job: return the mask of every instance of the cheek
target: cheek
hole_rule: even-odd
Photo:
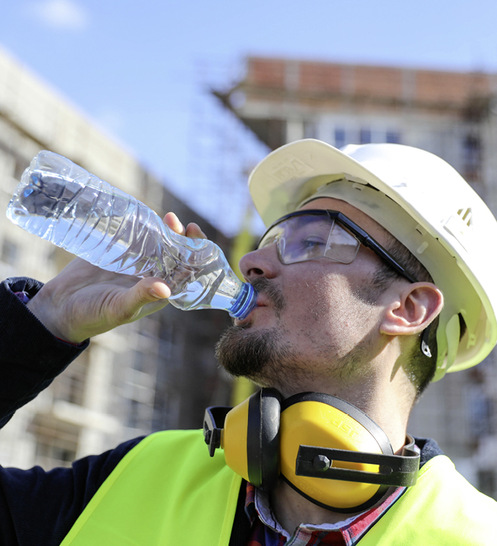
[[[304,276],[300,276],[296,282],[292,283],[292,289],[288,289],[287,308],[292,321],[295,325],[303,330],[313,329],[318,322],[322,330],[337,322],[337,315],[342,314],[345,306],[344,289],[344,283],[342,275],[323,273],[322,268],[316,267],[310,271]]]
[[[346,356],[367,338],[375,326],[375,309],[358,298],[354,287],[357,282],[363,282],[363,277],[352,280],[340,270],[340,265],[334,265],[333,270],[321,268],[317,265],[312,268],[306,268],[287,278],[283,288],[286,305],[279,326],[284,338],[309,360],[315,354],[324,355],[328,361],[333,354],[338,358]]]
[[[297,301],[296,305],[302,305],[295,321],[295,325],[302,332],[306,332],[313,340],[318,336],[328,336],[334,339],[346,338],[351,336],[353,331],[359,333],[362,329],[362,325],[367,328],[371,308],[358,299],[347,277],[341,273],[324,274],[317,268],[307,280],[302,282],[301,289],[296,291],[294,295]]]

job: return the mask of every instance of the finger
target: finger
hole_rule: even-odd
[[[175,213],[169,211],[164,217],[164,223],[175,232],[185,236],[186,230],[185,228]]]
[[[169,287],[165,283],[161,281],[154,280],[149,287],[148,285],[148,291],[149,295],[154,299],[168,299],[171,295],[171,291]]]
[[[198,224],[194,223],[189,223],[186,228],[186,232],[185,232],[188,237],[195,238],[202,238],[206,239],[207,237]]]
[[[171,294],[170,290],[164,282],[153,278],[147,278],[140,281],[131,288],[120,294],[115,302],[112,321],[115,323],[112,327],[124,323],[131,322],[151,313],[160,310],[166,305]]]
[[[153,278],[144,278],[134,285],[134,287],[129,291],[130,295],[130,303],[134,302],[138,306],[159,300],[168,299],[171,295],[171,291],[165,282],[161,280]]]

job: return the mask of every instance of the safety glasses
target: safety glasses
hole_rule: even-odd
[[[409,273],[378,243],[361,228],[340,212],[329,210],[302,210],[285,215],[272,225],[261,238],[257,248],[263,248],[274,243],[276,245],[279,258],[283,264],[289,264],[324,258],[339,263],[348,264],[352,263],[357,255],[361,244],[370,249],[384,262],[399,274],[411,282],[417,282],[416,278]]]

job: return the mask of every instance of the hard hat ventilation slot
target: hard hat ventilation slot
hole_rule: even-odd
[[[472,212],[471,208],[467,208],[463,209],[459,209],[457,212],[458,215],[465,224],[469,227],[471,226],[472,222]]]
[[[448,218],[444,226],[445,230],[457,239],[460,244],[464,247],[466,246],[466,240],[470,235],[473,223],[472,218],[472,209],[468,207],[469,208],[464,208],[458,209],[457,213]]]

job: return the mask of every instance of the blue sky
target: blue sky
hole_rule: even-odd
[[[236,180],[236,192],[226,190],[226,180],[234,166],[228,157],[231,149],[235,159],[242,157],[248,167],[265,152],[209,97],[208,85],[225,85],[242,74],[244,56],[254,54],[337,61],[411,66],[446,69],[497,72],[497,2],[490,0],[469,2],[460,0],[419,0],[410,3],[390,0],[377,2],[320,0],[293,1],[273,0],[242,2],[236,0],[173,2],[162,0],[4,0],[0,20],[0,45],[63,95],[133,153],[137,158],[210,219],[225,217],[225,208],[242,208],[247,198],[240,181]],[[236,231],[239,215],[234,214],[226,231]],[[225,134],[226,146],[221,143]]]

